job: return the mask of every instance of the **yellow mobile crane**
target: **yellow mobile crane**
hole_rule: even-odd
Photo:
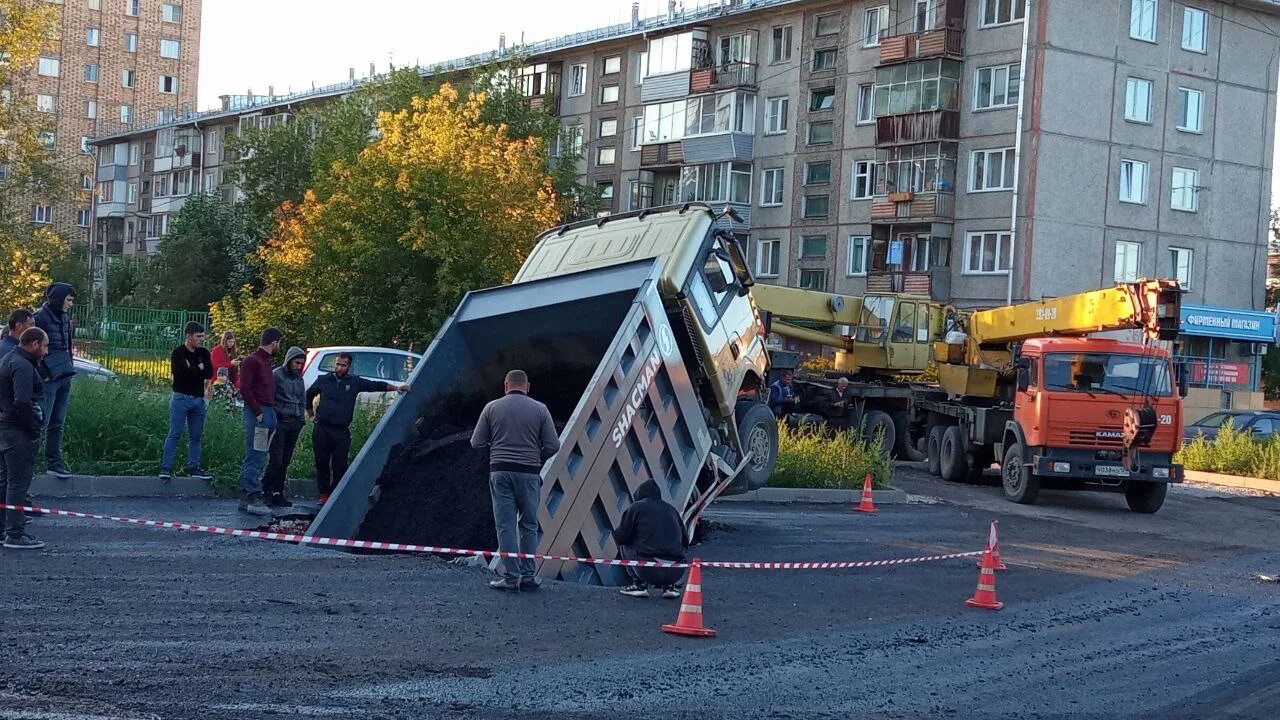
[[[900,456],[917,459],[922,448],[932,471],[953,482],[979,475],[996,460],[1000,462],[1006,495],[1016,502],[1033,502],[1042,485],[1122,490],[1134,511],[1155,512],[1163,502],[1168,483],[1181,480],[1181,468],[1171,461],[1182,434],[1181,396],[1185,391],[1167,351],[1155,344],[1176,337],[1182,289],[1172,280],[1142,280],[1067,296],[985,310],[965,311],[915,296],[887,294],[858,297],[759,285],[750,292],[759,309],[766,313],[771,332],[836,348],[836,370],[849,376],[855,400],[854,420],[871,432],[880,432]],[[1137,330],[1140,343],[1086,337],[1093,332]],[[938,384],[898,381],[895,376],[922,375],[932,361],[937,366]],[[797,321],[842,329],[830,333],[799,325]]]

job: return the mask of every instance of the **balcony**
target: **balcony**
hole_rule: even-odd
[[[684,161],[684,151],[681,141],[665,143],[649,144],[641,146],[640,166],[644,168],[664,167],[681,165]]]
[[[544,111],[553,116],[559,117],[560,111],[560,98],[557,96],[545,95],[536,96],[527,98],[528,106],[531,110],[540,111]]]
[[[717,67],[703,67],[693,69],[690,75],[689,93],[695,94],[742,88],[756,88],[757,65],[753,63],[736,61],[723,64]]]
[[[934,192],[926,193],[895,192],[873,198],[871,209],[872,222],[900,222],[907,221],[914,222],[937,221],[949,222],[954,220],[954,195],[950,193]]]
[[[876,145],[881,146],[906,145],[925,142],[948,141],[958,140],[960,116],[957,110],[932,110],[928,111],[905,114],[881,116],[876,118]]]
[[[950,28],[942,28],[923,32],[898,35],[881,39],[879,65],[885,65],[922,59],[942,57],[960,59],[963,55],[963,34],[961,30]]]
[[[871,270],[867,274],[867,293],[900,293],[925,297],[938,301],[949,301],[951,292],[951,274],[949,268],[942,267],[926,271]]]
[[[755,134],[740,132],[729,132],[683,138],[681,142],[683,163],[698,164],[725,161],[753,161]]]

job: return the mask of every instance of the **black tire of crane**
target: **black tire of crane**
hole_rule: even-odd
[[[883,411],[871,410],[866,413],[863,428],[864,438],[868,444],[872,443],[882,432],[882,447],[892,456],[897,445],[897,434],[892,417]]]
[[[897,411],[889,414],[895,426],[896,438],[896,445],[895,452],[898,459],[907,460],[913,462],[922,462],[925,458],[925,454],[919,451],[911,439],[909,414],[905,411]]]
[[[940,464],[942,439],[946,429],[946,426],[932,426],[926,439],[927,447],[926,455],[930,474],[936,477],[941,477],[941,468]]]
[[[959,482],[966,478],[968,468],[963,431],[959,426],[950,426],[945,429],[940,445],[939,464],[941,478],[949,482]]]

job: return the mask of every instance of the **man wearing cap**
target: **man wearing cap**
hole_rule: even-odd
[[[242,511],[252,514],[267,516],[274,514],[265,501],[262,483],[263,472],[267,460],[271,435],[277,428],[277,417],[273,406],[275,393],[272,359],[282,343],[283,332],[272,326],[263,331],[260,345],[257,350],[244,358],[240,368],[240,391],[244,404],[245,458],[243,462],[240,480],[243,497],[239,506]]]
[[[178,442],[185,426],[188,434],[188,454],[187,471],[190,476],[209,481],[213,475],[201,467],[201,442],[207,410],[203,392],[206,381],[212,377],[213,369],[210,353],[204,346],[205,329],[199,322],[188,322],[185,328],[183,344],[175,348],[171,355],[172,394],[169,405],[169,430],[163,446],[162,462],[159,477],[164,482],[170,481]]]

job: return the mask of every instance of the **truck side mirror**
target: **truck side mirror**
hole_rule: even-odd
[[[1180,398],[1186,398],[1189,393],[1189,384],[1185,365],[1179,363],[1175,365],[1175,374]]]
[[[1017,390],[1020,392],[1024,392],[1028,390],[1030,386],[1030,372],[1028,367],[1019,367],[1017,370]]]

